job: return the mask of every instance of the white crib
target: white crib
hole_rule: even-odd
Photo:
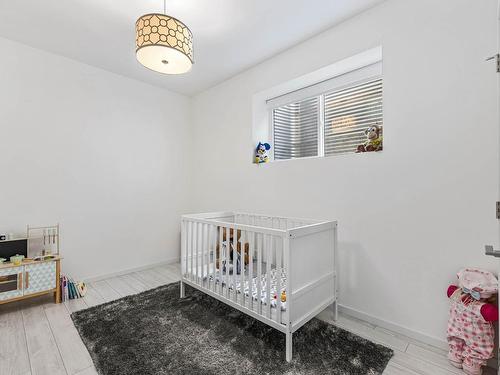
[[[292,357],[292,334],[321,311],[331,305],[333,318],[337,319],[337,298],[338,292],[336,263],[337,241],[337,221],[326,222],[234,212],[182,215],[181,256],[182,269],[181,286],[181,299],[185,294],[184,284],[188,284],[286,334],[286,360],[290,361]]]

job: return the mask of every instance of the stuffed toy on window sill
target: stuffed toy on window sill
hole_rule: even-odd
[[[266,143],[263,143],[259,142],[256,149],[255,159],[255,163],[259,164],[261,163],[265,163],[269,162],[269,157],[268,152],[271,148],[270,144]]]
[[[383,142],[382,129],[379,125],[375,124],[366,129],[365,132],[367,139],[365,143],[361,145],[358,145],[356,153],[365,152],[382,151],[383,147]]]

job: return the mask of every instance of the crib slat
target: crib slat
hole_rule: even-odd
[[[224,240],[225,236],[227,236],[226,227],[221,227],[221,236],[222,240],[221,245],[221,267],[222,279],[225,285],[225,290],[224,288],[224,284],[222,289],[223,295],[227,295],[227,286],[228,288],[227,279],[227,269],[226,254],[225,250],[224,245],[226,242]]]
[[[215,257],[215,240],[214,227],[213,225],[209,225],[209,231],[208,252],[207,257],[208,261],[207,276],[208,279],[213,281],[214,279],[212,278],[213,274],[213,269],[215,262],[214,255]],[[210,283],[210,287],[212,285],[211,281]]]
[[[188,246],[187,249],[189,268],[188,266],[187,276],[191,281],[192,279],[192,267],[193,263],[192,252],[192,223],[190,220],[188,223],[188,229],[187,233],[188,237],[188,243],[187,241]]]
[[[226,269],[227,279],[226,283],[228,294],[227,298],[231,298],[232,278],[232,274],[230,273],[231,257],[231,246],[230,235],[230,231],[230,227],[226,228]]]
[[[206,285],[207,289],[211,289],[211,267],[210,258],[212,246],[212,230],[211,232],[212,227],[211,225],[207,225],[207,245],[206,262],[207,266],[206,277]]]
[[[192,267],[191,271],[192,277],[193,282],[196,282],[196,278],[197,260],[197,241],[198,223],[194,222],[192,224],[193,229],[192,236]]]
[[[206,287],[211,290],[211,274],[212,276],[211,268],[211,264],[210,260],[212,248],[212,227],[211,225],[207,225],[207,246],[206,261],[207,267],[206,278],[207,282],[206,283]]]
[[[226,298],[230,299],[230,276],[229,272],[230,254],[230,228],[226,226],[225,256],[225,272],[226,294]]]
[[[223,288],[222,281],[223,283],[222,263],[222,247],[223,229],[224,228],[219,226],[218,228],[219,244],[219,261],[218,265],[219,275],[218,291],[221,296],[223,292]]]
[[[282,268],[282,252],[283,250],[281,246],[276,246],[276,263],[277,285],[277,302],[276,321],[281,324],[282,318],[282,309],[281,292],[282,286],[281,282]]]
[[[184,268],[182,276],[185,277],[188,271],[188,242],[189,238],[188,229],[189,222],[185,221],[183,223],[183,231],[184,239],[183,237],[184,255],[185,259],[184,260]]]
[[[242,238],[241,244],[240,259],[240,288],[241,302],[240,302],[242,306],[245,306],[245,293],[244,289],[245,283],[245,256],[246,232],[242,231],[241,240]]]
[[[180,260],[181,270],[181,279],[185,274],[185,269],[186,249],[185,245],[186,239],[186,232],[185,230],[186,224],[184,220],[181,220],[181,256]]]
[[[197,239],[196,254],[196,283],[199,284],[200,282],[200,273],[201,257],[200,259],[202,243],[203,226],[201,223],[197,223],[197,234],[196,241]]]
[[[195,253],[194,249],[196,245],[196,238],[195,240],[196,232],[196,223],[191,222],[191,271],[190,269],[189,274],[192,282],[193,280],[194,282],[194,271],[195,257],[194,253]]]
[[[212,265],[212,289],[215,294],[216,291],[216,258],[217,238],[218,240],[217,233],[217,227],[213,226],[211,230],[212,232],[212,259],[211,257]]]
[[[196,236],[196,223],[192,222],[191,223],[191,265],[190,276],[192,281],[194,281],[195,273],[195,256]]]
[[[220,280],[220,291],[223,296],[224,296],[224,289],[223,282],[226,282],[223,269],[224,265],[224,260],[225,258],[223,245],[224,243],[223,237],[224,239],[225,227],[220,226],[220,231]]]
[[[237,279],[237,260],[238,256],[237,247],[238,244],[237,233],[236,229],[233,229],[233,253],[232,251],[233,257],[232,279],[233,293],[233,298],[236,303],[237,301],[237,291],[236,287]]]
[[[207,241],[205,258],[206,266],[206,286],[209,290],[210,288],[210,281],[211,269],[210,264],[211,244],[212,244],[211,239],[212,241],[211,225],[207,224]]]
[[[267,244],[266,253],[267,257],[266,262],[266,300],[267,315],[271,320],[271,303],[272,299],[270,286],[271,282],[272,255],[273,249],[273,236],[269,235],[266,235],[267,239],[266,244]]]
[[[205,281],[204,283],[207,288],[209,287],[209,278],[208,280],[209,274],[209,263],[210,241],[210,225],[206,223],[205,227],[206,231],[205,236],[205,241],[203,261],[205,266],[202,270],[203,275],[202,276]]]
[[[221,227],[221,236],[222,240],[221,245],[221,267],[222,279],[225,285],[225,290],[224,288],[224,284],[222,288],[223,295],[225,294],[227,297],[227,288],[228,286],[226,273],[227,275],[227,270],[226,255],[224,245],[226,243],[224,240],[226,234],[227,237],[226,227]]]
[[[199,272],[201,261],[200,257],[201,253],[200,248],[202,244],[202,224],[197,222],[196,227],[197,227],[196,234],[196,248],[195,246],[196,256],[195,260],[196,262],[195,279],[197,284],[199,284]]]
[[[202,286],[205,284],[205,258],[207,243],[207,226],[206,224],[202,224],[202,228],[201,259],[200,275],[201,279],[200,282]]]
[[[257,309],[259,314],[262,314],[262,303],[261,299],[262,287],[262,242],[263,241],[262,234],[258,233],[257,234]]]
[[[249,290],[249,307],[252,311],[253,309],[253,264],[254,242],[255,234],[256,233],[252,232],[249,235],[249,268],[248,266],[249,271],[247,275],[248,284]]]
[[[197,223],[197,233],[196,260],[196,283],[199,284],[200,280],[200,274],[199,270],[200,270],[201,261],[200,257],[201,253],[200,249],[202,244],[202,234],[203,228],[201,223]]]
[[[225,284],[226,289],[224,289],[224,285],[220,285],[222,286],[222,291],[223,295],[227,292],[227,280],[225,276],[225,271],[227,271],[227,266],[224,272],[223,268],[227,265],[223,262],[225,262],[225,251],[223,245],[224,247],[224,234],[226,230],[226,228],[225,227],[221,227],[221,268],[222,280],[226,285]]]

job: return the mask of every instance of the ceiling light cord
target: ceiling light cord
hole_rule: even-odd
[[[164,0],[164,13],[166,16],[166,0]]]

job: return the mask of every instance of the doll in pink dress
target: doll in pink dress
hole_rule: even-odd
[[[466,374],[482,374],[482,368],[486,363],[488,359],[493,357],[494,341],[494,335],[493,322],[498,321],[498,309],[496,305],[489,302],[498,290],[498,281],[490,272],[474,268],[466,268],[457,273],[458,285],[450,285],[447,292],[451,302],[447,333],[449,348],[448,358],[453,366],[463,369]]]

